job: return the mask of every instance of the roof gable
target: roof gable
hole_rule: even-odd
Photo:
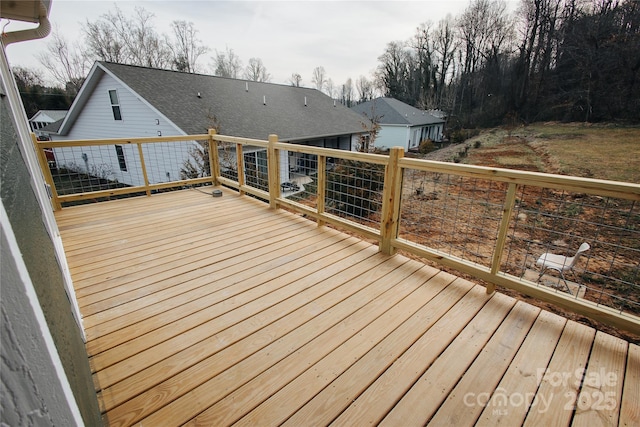
[[[354,106],[352,110],[371,119],[375,117],[378,118],[380,124],[395,125],[403,125],[416,126],[440,123],[444,123],[444,120],[436,117],[424,111],[393,98],[380,97]]]
[[[33,117],[28,120],[33,121],[41,121],[54,122],[62,119],[67,115],[68,110],[40,110],[35,113]]]

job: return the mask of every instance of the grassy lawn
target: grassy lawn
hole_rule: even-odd
[[[541,123],[515,129],[509,136],[506,130],[498,129],[483,132],[468,142],[471,149],[462,162],[471,164],[561,174],[600,179],[640,183],[640,127],[616,127],[609,125],[600,125]]]
[[[640,183],[640,127],[587,126],[578,124],[537,124],[524,128],[532,139],[531,145],[548,153],[550,160],[557,165],[559,173],[577,176]]]

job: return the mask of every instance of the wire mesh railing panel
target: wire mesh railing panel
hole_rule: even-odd
[[[382,205],[382,194],[384,185],[385,169],[383,165],[344,159],[336,159],[333,163],[328,163],[326,181],[325,212],[339,216],[369,227],[379,229]]]
[[[281,167],[280,176],[281,182],[280,186],[281,196],[313,208],[317,208],[318,170],[318,157],[312,154],[288,151],[280,151],[280,159],[287,159],[285,166]]]
[[[218,154],[221,177],[229,179],[238,182],[238,165],[236,148],[235,144],[224,142],[220,142],[218,145]]]
[[[621,199],[527,186],[520,186],[503,258],[502,271],[569,292],[576,296],[625,312],[640,315],[640,210],[637,202]],[[541,275],[544,259],[543,254],[552,254],[560,256],[565,268],[560,271],[549,269]],[[588,243],[589,249],[578,256],[573,267],[569,268],[572,259],[583,243]]]
[[[494,253],[507,189],[507,185],[499,182],[440,173],[412,170],[405,170],[403,185],[402,203],[400,215],[399,239],[410,241],[455,257],[471,261],[489,267]]]
[[[144,156],[147,175],[150,184],[155,184],[190,179],[206,177],[211,175],[210,170],[208,150],[208,142],[184,141],[179,142],[163,142],[142,144],[142,148]]]
[[[45,152],[56,189],[59,195],[86,193],[117,188],[144,185],[144,178],[140,166],[139,156],[136,146],[128,145],[101,145],[95,146],[54,148]]]
[[[243,159],[245,179],[245,184],[257,189],[268,192],[269,190],[268,164],[267,157],[267,151],[264,149],[256,149],[258,150],[247,151],[243,151]]]

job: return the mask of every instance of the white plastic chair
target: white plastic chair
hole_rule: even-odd
[[[564,272],[569,270],[573,271],[573,268],[581,254],[589,250],[591,246],[586,242],[581,244],[575,255],[571,257],[550,253],[545,253],[540,256],[536,262],[536,263],[541,269],[540,274],[537,280],[538,282],[541,278],[546,270],[554,270],[558,272],[563,280],[568,292],[572,294],[564,275]]]

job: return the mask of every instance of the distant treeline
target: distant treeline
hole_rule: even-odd
[[[422,24],[414,38],[405,42],[390,42],[381,58],[377,73],[377,80],[384,94],[422,108],[439,108],[449,113],[451,127],[482,127],[510,123],[554,120],[565,121],[640,121],[640,2],[632,0],[523,0],[515,15],[507,13],[505,3],[498,1],[474,0],[459,17],[442,20],[436,25]]]

